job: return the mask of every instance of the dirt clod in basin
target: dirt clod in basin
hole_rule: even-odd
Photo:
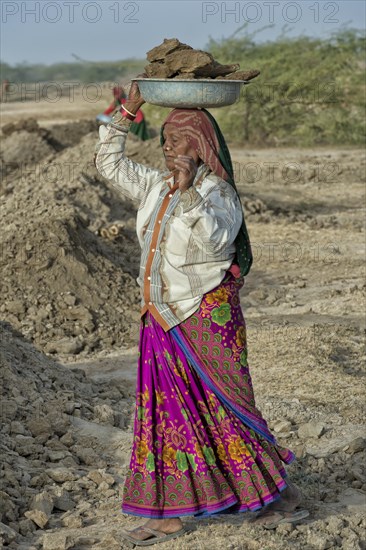
[[[236,63],[234,64],[224,65],[215,60],[211,54],[201,50],[197,50],[187,45],[182,43],[176,38],[164,39],[163,43],[155,47],[147,53],[147,59],[150,63],[145,68],[145,72],[148,78],[204,78],[223,78],[239,80],[249,80],[256,77],[261,73],[257,70],[250,70],[239,73],[236,73],[241,66]]]

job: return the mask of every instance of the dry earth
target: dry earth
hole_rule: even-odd
[[[138,251],[134,228],[134,206],[116,194],[90,164],[98,134],[93,118],[109,100],[90,106],[80,97],[74,102],[21,101],[2,105],[2,124],[22,122],[16,127],[5,128],[1,152],[3,178],[1,192],[1,318],[2,420],[1,437],[2,469],[0,534],[4,546],[21,550],[108,549],[126,548],[120,541],[120,530],[140,524],[139,519],[120,514],[121,489],[130,456],[139,300],[135,281],[138,265]],[[256,259],[242,292],[242,303],[248,327],[249,356],[257,400],[280,442],[293,449],[299,459],[288,470],[304,494],[304,505],[312,514],[298,526],[284,525],[271,532],[247,524],[248,516],[219,515],[203,520],[186,519],[193,532],[173,544],[177,550],[236,549],[259,550],[276,549],[321,550],[336,548],[365,549],[365,503],[366,499],[364,410],[365,250],[364,205],[365,154],[358,149],[251,149],[230,147]],[[164,167],[157,139],[143,144],[129,137],[128,152],[133,159],[153,166]],[[40,125],[26,123],[33,116]],[[172,547],[169,543],[158,545],[162,549]]]

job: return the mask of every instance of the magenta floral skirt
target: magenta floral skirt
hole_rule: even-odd
[[[145,314],[141,326],[133,449],[130,466],[124,487],[122,509],[124,513],[151,518],[165,518],[189,515],[203,515],[223,512],[255,511],[277,499],[286,485],[286,474],[283,463],[288,464],[294,460],[293,453],[277,444],[260,412],[256,407],[247,359],[246,330],[238,294],[244,281],[228,273],[223,282],[215,289],[205,295],[197,312],[178,326],[165,333],[149,312]]]

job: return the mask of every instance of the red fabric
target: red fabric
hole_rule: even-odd
[[[213,173],[225,180],[228,180],[228,175],[221,163],[219,157],[219,145],[215,131],[209,119],[205,113],[198,109],[173,109],[163,124],[163,128],[168,123],[174,125],[187,140],[191,146],[196,152],[205,165],[209,167]]]
[[[116,101],[113,101],[110,105],[103,113],[103,114],[108,115],[112,113],[116,108],[119,105],[116,105]]]
[[[230,268],[229,270],[233,275],[236,278],[240,278],[241,274],[240,268],[238,264],[233,263]]]

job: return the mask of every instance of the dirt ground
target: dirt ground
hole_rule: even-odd
[[[1,454],[4,458],[1,492],[2,512],[0,532],[4,546],[22,550],[113,549],[128,548],[120,540],[120,532],[142,522],[120,512],[121,491],[131,449],[134,382],[136,372],[139,294],[136,284],[139,251],[134,231],[135,208],[98,175],[91,162],[97,137],[96,114],[102,111],[111,99],[107,95],[92,105],[79,96],[73,101],[20,101],[1,105],[3,136],[1,152],[3,181],[2,186],[1,327],[3,397]],[[303,492],[303,505],[311,515],[296,526],[285,524],[271,532],[248,524],[249,515],[219,515],[199,520],[188,518],[184,521],[193,531],[173,543],[176,550],[237,549],[256,550],[279,549],[324,550],[330,548],[365,549],[366,478],[364,473],[366,440],[364,427],[365,399],[365,152],[356,148],[260,149],[230,146],[254,253],[254,264],[242,291],[241,300],[247,324],[249,359],[257,401],[280,443],[293,449],[298,459],[287,471]],[[128,154],[136,161],[164,168],[157,138],[143,144],[129,136]],[[168,543],[159,545],[162,550],[173,547]],[[33,117],[38,124],[23,123]]]

